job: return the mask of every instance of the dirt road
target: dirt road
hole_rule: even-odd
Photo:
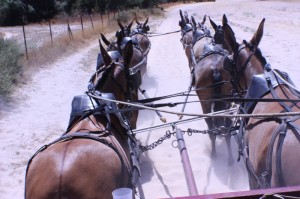
[[[31,82],[21,86],[15,93],[13,103],[4,107],[1,103],[0,128],[0,199],[23,198],[24,186],[24,178],[27,161],[36,150],[43,145],[48,143],[62,134],[67,126],[73,96],[82,94],[86,90],[87,82],[95,67],[98,50],[98,42],[96,41],[83,49],[50,65],[45,66],[34,75]],[[300,2],[292,1],[287,2],[275,1],[258,1],[230,0],[221,0],[214,3],[197,3],[181,5],[166,10],[166,19],[159,21],[149,20],[151,29],[155,32],[162,33],[178,30],[179,9],[186,11],[200,21],[205,14],[211,17],[217,24],[221,23],[222,16],[225,12],[239,42],[243,39],[249,40],[263,18],[266,18],[264,36],[260,45],[263,54],[273,67],[289,72],[296,85],[300,85],[300,78],[299,71],[300,57],[298,51],[300,47]],[[223,140],[219,138],[217,147],[218,159],[213,161],[210,157],[210,141],[207,135],[184,135],[195,177],[199,194],[216,193],[243,190],[248,190],[247,174],[243,162],[237,162],[231,167],[227,167],[227,151]],[[180,33],[151,38],[152,47],[148,59],[148,73],[142,86],[146,89],[150,96],[160,96],[185,91],[189,83],[189,71],[186,58],[180,42]],[[146,152],[143,157],[142,170],[142,180],[146,198],[172,197],[188,195],[184,174],[178,150],[172,146],[174,136],[153,150]],[[162,123],[152,111],[141,111],[138,122],[138,129]],[[163,136],[165,132],[172,128],[166,128],[136,135],[144,145],[152,143]],[[178,126],[183,130],[190,128],[202,130],[207,129],[205,121],[199,121]],[[187,105],[186,112],[202,112],[199,103]],[[178,116],[163,114],[169,122],[177,120]],[[183,98],[165,100],[169,102],[181,101]],[[235,151],[235,159],[237,157],[235,140],[232,140]],[[178,106],[171,111],[178,111],[182,108]],[[205,24],[211,29],[208,20]]]

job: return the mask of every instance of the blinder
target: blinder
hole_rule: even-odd
[[[223,68],[227,71],[231,73],[234,71],[235,67],[235,63],[232,57],[229,56],[231,55],[225,55],[223,66]]]
[[[130,75],[129,77],[133,86],[136,88],[137,88],[141,85],[142,81],[140,70],[136,71],[135,73],[132,73],[132,71],[130,71]]]
[[[118,51],[108,51],[107,53],[109,54],[113,61],[118,62],[123,62],[123,59],[121,55]],[[99,53],[97,59],[96,71],[97,70],[99,70],[100,66],[103,66],[105,64],[103,59],[101,53]]]

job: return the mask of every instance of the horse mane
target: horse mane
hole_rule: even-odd
[[[256,47],[249,43],[244,40],[243,42],[247,48],[248,48],[252,51],[254,51],[254,54],[256,57],[262,64],[264,67],[267,63],[266,58],[263,56],[261,51],[259,47]]]
[[[256,52],[255,50],[255,54],[256,56],[263,65],[264,67],[267,63],[266,58],[263,56],[261,51],[260,48],[257,47]]]

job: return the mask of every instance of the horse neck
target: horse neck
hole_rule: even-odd
[[[244,71],[241,79],[244,79],[244,84],[245,84],[248,89],[254,75],[261,74],[264,72],[263,67],[259,60],[254,56],[253,56]]]
[[[191,31],[187,32],[182,36],[182,41],[183,45],[191,45],[192,44],[193,36],[193,32]]]
[[[129,67],[131,68],[135,66],[140,63],[143,59],[143,54],[141,50],[135,47],[133,49],[133,55],[131,60],[130,65]]]

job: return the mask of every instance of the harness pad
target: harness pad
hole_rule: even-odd
[[[108,53],[112,59],[113,60],[117,62],[123,62],[123,59],[121,55],[118,51],[108,51]],[[100,66],[103,66],[104,65],[104,61],[102,57],[101,53],[98,53],[97,61],[96,70],[99,70]]]
[[[245,98],[260,98],[270,91],[267,81],[264,75],[265,74],[259,74],[253,76],[249,87]],[[254,104],[255,106],[256,102],[246,102],[242,104],[246,112],[248,113],[250,112]],[[272,74],[271,83],[273,88],[274,88],[279,85],[278,84],[278,83],[274,76]]]

